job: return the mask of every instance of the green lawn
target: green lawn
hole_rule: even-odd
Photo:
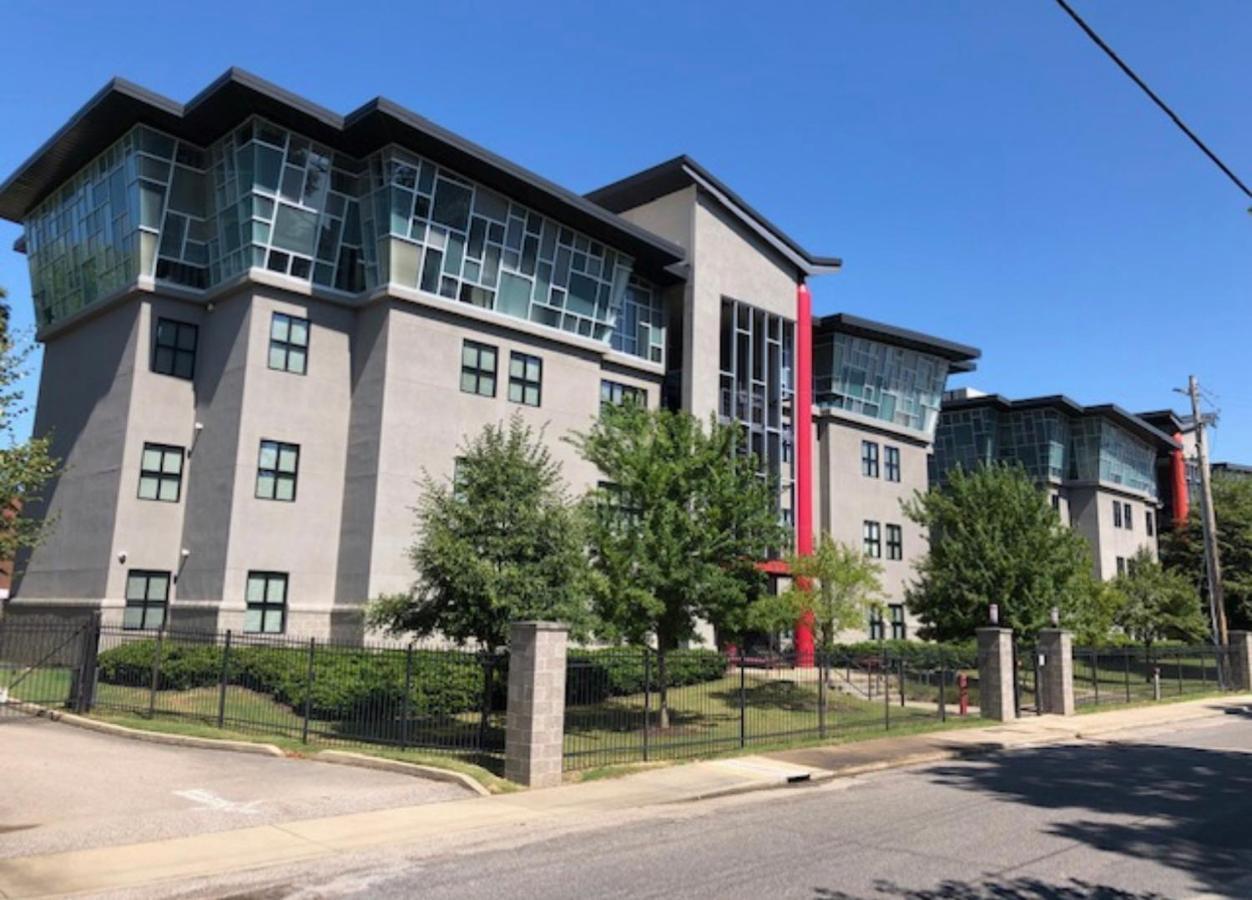
[[[1128,658],[1121,654],[1108,653],[1095,656],[1085,652],[1075,657],[1073,674],[1076,705],[1121,705],[1153,701],[1154,695],[1151,668],[1159,668],[1162,699],[1218,692],[1215,662],[1211,656],[1195,655],[1164,655],[1148,664],[1141,654]]]

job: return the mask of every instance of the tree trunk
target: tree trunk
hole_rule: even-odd
[[[658,640],[657,666],[659,706],[658,724],[660,729],[667,730],[670,724],[669,719],[667,673],[667,651],[662,641]]]

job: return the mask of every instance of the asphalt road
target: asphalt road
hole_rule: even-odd
[[[1106,742],[1036,748],[801,788],[651,810],[570,830],[495,835],[470,846],[413,847],[182,886],[169,894],[278,900],[282,898],[611,898],[626,897],[970,900],[976,898],[1143,900],[1207,895],[1252,898],[1252,719],[1232,715],[1181,729]]]
[[[387,772],[303,760],[159,745],[110,736],[44,720],[0,714],[0,858],[41,854],[183,836],[293,820],[472,797],[470,792],[456,785]]]

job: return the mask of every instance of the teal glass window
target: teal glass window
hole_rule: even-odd
[[[129,570],[127,578],[123,626],[124,630],[143,630],[164,628],[168,604],[171,575],[169,571]]]
[[[305,374],[307,370],[310,325],[307,319],[276,312],[272,315],[268,353],[268,365],[270,369],[298,374]]]
[[[513,351],[510,355],[508,398],[511,402],[537,407],[541,405],[542,383],[542,359],[536,356]]]
[[[901,472],[900,451],[899,447],[893,446],[884,446],[884,476],[886,481],[891,482],[901,482]]]
[[[163,318],[158,318],[154,334],[151,368],[153,372],[189,380],[194,377],[195,361],[198,338],[198,327],[194,324]]]
[[[145,443],[142,450],[138,492],[139,499],[178,503],[181,498],[181,487],[185,454],[184,447],[152,443]]]
[[[876,559],[882,557],[881,527],[879,522],[866,519],[863,523],[863,552],[865,556]]]
[[[610,405],[621,405],[625,403],[630,403],[645,408],[647,407],[647,393],[645,389],[602,378],[600,396],[601,410]]]
[[[496,347],[468,340],[463,342],[461,366],[460,387],[462,392],[488,397],[494,397],[496,393],[498,351]]]
[[[247,573],[246,592],[246,607],[244,623],[244,631],[248,633],[282,634],[285,630],[288,602],[288,573],[251,571]]]
[[[903,560],[902,526],[894,524],[888,524],[886,528],[887,560]]]
[[[295,444],[263,439],[260,444],[255,496],[259,499],[293,502],[296,498],[296,492],[300,447]]]

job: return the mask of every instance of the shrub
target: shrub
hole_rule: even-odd
[[[829,652],[831,664],[837,666],[872,658],[876,659],[885,654],[891,661],[903,660],[906,666],[913,668],[977,668],[977,646],[975,641],[941,643],[897,640],[887,640],[882,642],[870,641],[834,645]]]
[[[567,699],[580,704],[599,702],[608,697],[642,693],[645,689],[644,650],[631,648],[610,648],[597,650],[573,650],[568,655],[573,663],[567,672]],[[724,655],[714,650],[694,649],[670,651],[666,656],[667,681],[670,688],[719,680],[725,676],[727,665]],[[650,659],[646,668],[648,687],[654,691],[659,689],[660,683],[656,655],[649,651]]]

